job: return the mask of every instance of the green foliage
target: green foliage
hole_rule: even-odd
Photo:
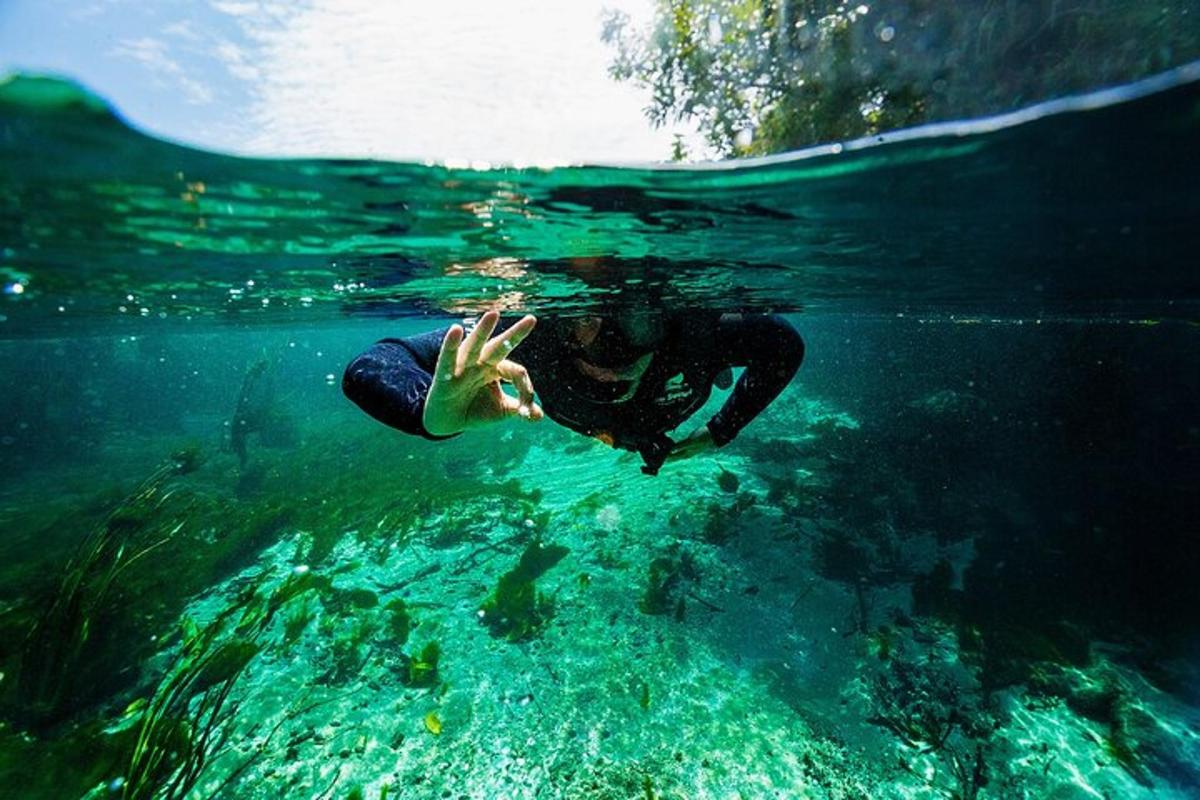
[[[894,643],[886,661],[881,662],[870,679],[871,701],[871,714],[868,720],[893,732],[908,746],[923,752],[934,752],[942,749],[957,731],[973,733],[988,729],[988,722],[976,704],[973,677],[959,664],[915,657]]]
[[[663,615],[673,611],[677,620],[682,621],[684,614],[683,581],[699,581],[699,575],[693,560],[689,554],[674,547],[668,551],[667,555],[653,559],[648,566],[646,584],[638,605],[641,612],[652,615]]]
[[[264,597],[259,591],[260,581],[247,588],[204,629],[185,620],[180,651],[145,707],[125,773],[121,800],[176,800],[186,797],[199,780],[211,756],[223,746],[229,733],[229,703],[234,686],[262,647],[258,640],[282,605],[280,598],[289,593],[281,589]]]
[[[881,662],[890,659],[897,644],[897,637],[894,629],[886,625],[882,625],[867,636],[867,643],[870,650]]]
[[[170,494],[166,483],[173,477],[194,468],[199,456],[178,454],[159,467],[109,513],[106,519],[86,536],[64,568],[54,594],[28,632],[21,650],[15,690],[27,721],[39,726],[60,720],[89,682],[79,680],[92,665],[97,644],[94,634],[101,619],[110,612],[113,599],[130,567],[169,541],[180,530],[158,514]]]
[[[930,3],[917,0],[885,0],[859,5],[827,0],[799,4],[786,0],[659,0],[653,24],[639,31],[621,11],[608,12],[602,36],[616,51],[609,73],[650,91],[649,119],[656,127],[683,118],[695,123],[713,150],[724,156],[759,155],[824,142],[842,140],[924,122],[992,114],[1047,98],[1138,78],[1200,57],[1200,29],[1189,20],[1195,9],[1185,0],[1148,4],[1103,0],[1042,0],[1016,5],[993,0],[976,3]]]
[[[737,524],[743,513],[757,503],[756,496],[748,492],[740,492],[727,507],[717,503],[710,503],[707,509],[707,516],[701,537],[710,544],[723,545],[735,538],[738,532]]]
[[[534,539],[526,547],[515,570],[510,573],[517,576],[522,580],[533,582],[564,558],[569,552],[568,548],[558,545],[543,545],[540,540]]]
[[[648,568],[646,588],[639,603],[639,609],[645,614],[658,615],[667,613],[672,608],[674,591],[681,577],[675,561],[661,556],[651,561]]]
[[[387,631],[390,639],[396,646],[402,646],[407,642],[413,623],[405,602],[398,598],[390,601],[386,604],[385,608],[388,613],[387,622]]]
[[[319,616],[320,631],[331,644],[341,638],[338,657],[327,652],[329,673],[343,680],[361,668],[373,632],[398,636],[400,615],[371,604],[381,599],[367,589],[335,589],[336,572],[318,569],[348,529],[393,556],[411,533],[433,524],[448,507],[468,508],[477,518],[498,508],[506,518],[533,519],[535,529],[547,522],[518,484],[425,475],[427,466],[395,455],[395,445],[370,437],[347,441],[345,431],[314,434],[286,455],[263,450],[254,460],[264,470],[262,492],[233,504],[229,470],[205,468],[196,450],[175,452],[136,487],[82,484],[84,501],[74,500],[74,488],[19,516],[24,557],[4,565],[6,597],[0,617],[0,700],[5,718],[0,727],[37,743],[37,757],[9,768],[0,752],[0,784],[17,775],[25,784],[34,765],[63,779],[51,796],[78,796],[102,778],[124,774],[145,710],[121,720],[123,735],[84,736],[96,715],[124,698],[154,659],[169,638],[162,637],[196,594],[244,568],[265,547],[299,530],[297,561],[303,563],[274,592],[248,599],[246,625],[238,630],[239,616],[226,620],[227,633],[238,640],[256,641],[257,620],[280,614],[279,638],[294,643],[312,623],[318,594],[326,609]],[[189,686],[213,685],[190,700],[193,712],[206,696],[213,696],[251,655],[248,648],[213,646],[212,665]],[[151,740],[162,743],[180,717],[176,701]],[[186,642],[204,642],[206,626],[186,619],[180,638]],[[371,617],[375,626],[360,639],[346,617]],[[382,468],[346,469],[350,458]],[[414,486],[413,491],[394,492],[397,483]]]
[[[284,633],[282,643],[284,649],[288,648],[297,641],[314,617],[310,604],[305,600],[297,605],[284,619]]]
[[[437,685],[439,681],[438,668],[441,653],[440,647],[436,641],[430,641],[417,656],[405,657],[405,671],[401,681],[406,685],[414,687],[425,688]]]
[[[335,638],[330,649],[331,665],[322,678],[331,685],[341,685],[352,679],[362,668],[369,657],[369,653],[364,653],[363,647],[376,631],[372,618],[364,617],[344,629],[343,633]]]
[[[516,567],[501,576],[496,587],[481,607],[483,621],[487,624],[493,635],[502,636],[512,643],[534,636],[549,620],[553,613],[553,601],[536,590],[535,581],[556,564],[569,552],[568,548],[557,545],[543,545],[538,537],[529,542]]]
[[[344,591],[345,600],[351,605],[359,609],[363,609],[372,608],[378,605],[378,597],[376,593],[370,590],[362,588],[354,588]]]

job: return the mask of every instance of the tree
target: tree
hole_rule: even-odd
[[[671,121],[693,120],[715,152],[727,156],[758,155],[938,120],[989,115],[1052,97],[1133,80],[1200,57],[1200,3],[1195,0],[1131,3],[1120,0],[879,0],[855,5],[834,0],[658,0],[653,23],[639,30],[622,11],[606,11],[602,36],[616,51],[609,71],[616,80],[629,81],[650,90],[647,117],[657,127]]]

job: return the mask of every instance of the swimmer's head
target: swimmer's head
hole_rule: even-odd
[[[572,361],[581,379],[572,383],[576,390],[591,399],[602,402],[621,402],[634,394],[651,360],[655,349],[664,338],[665,328],[661,315],[641,310],[603,316],[586,316],[567,322],[564,333],[568,347],[572,352]]]

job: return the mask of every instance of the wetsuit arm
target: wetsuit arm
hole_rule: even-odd
[[[717,357],[729,366],[744,366],[745,370],[724,405],[707,424],[715,444],[719,447],[734,439],[746,425],[771,403],[793,378],[804,357],[804,342],[798,333],[786,320],[776,315],[753,315],[725,314],[720,317],[717,327]]]
[[[425,400],[428,395],[441,344],[448,330],[444,328],[405,338],[380,340],[353,360],[344,371],[342,386],[344,394],[372,417],[396,429],[432,440],[439,440],[451,437],[430,435],[422,422]]]

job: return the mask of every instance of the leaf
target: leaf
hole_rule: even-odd
[[[199,693],[220,683],[236,678],[245,668],[253,657],[259,652],[260,646],[251,642],[239,640],[222,644],[201,671],[193,685],[193,691]]]
[[[530,542],[523,553],[517,567],[514,571],[522,579],[530,582],[534,581],[564,558],[569,552],[569,548],[559,545],[543,545],[536,539]]]

